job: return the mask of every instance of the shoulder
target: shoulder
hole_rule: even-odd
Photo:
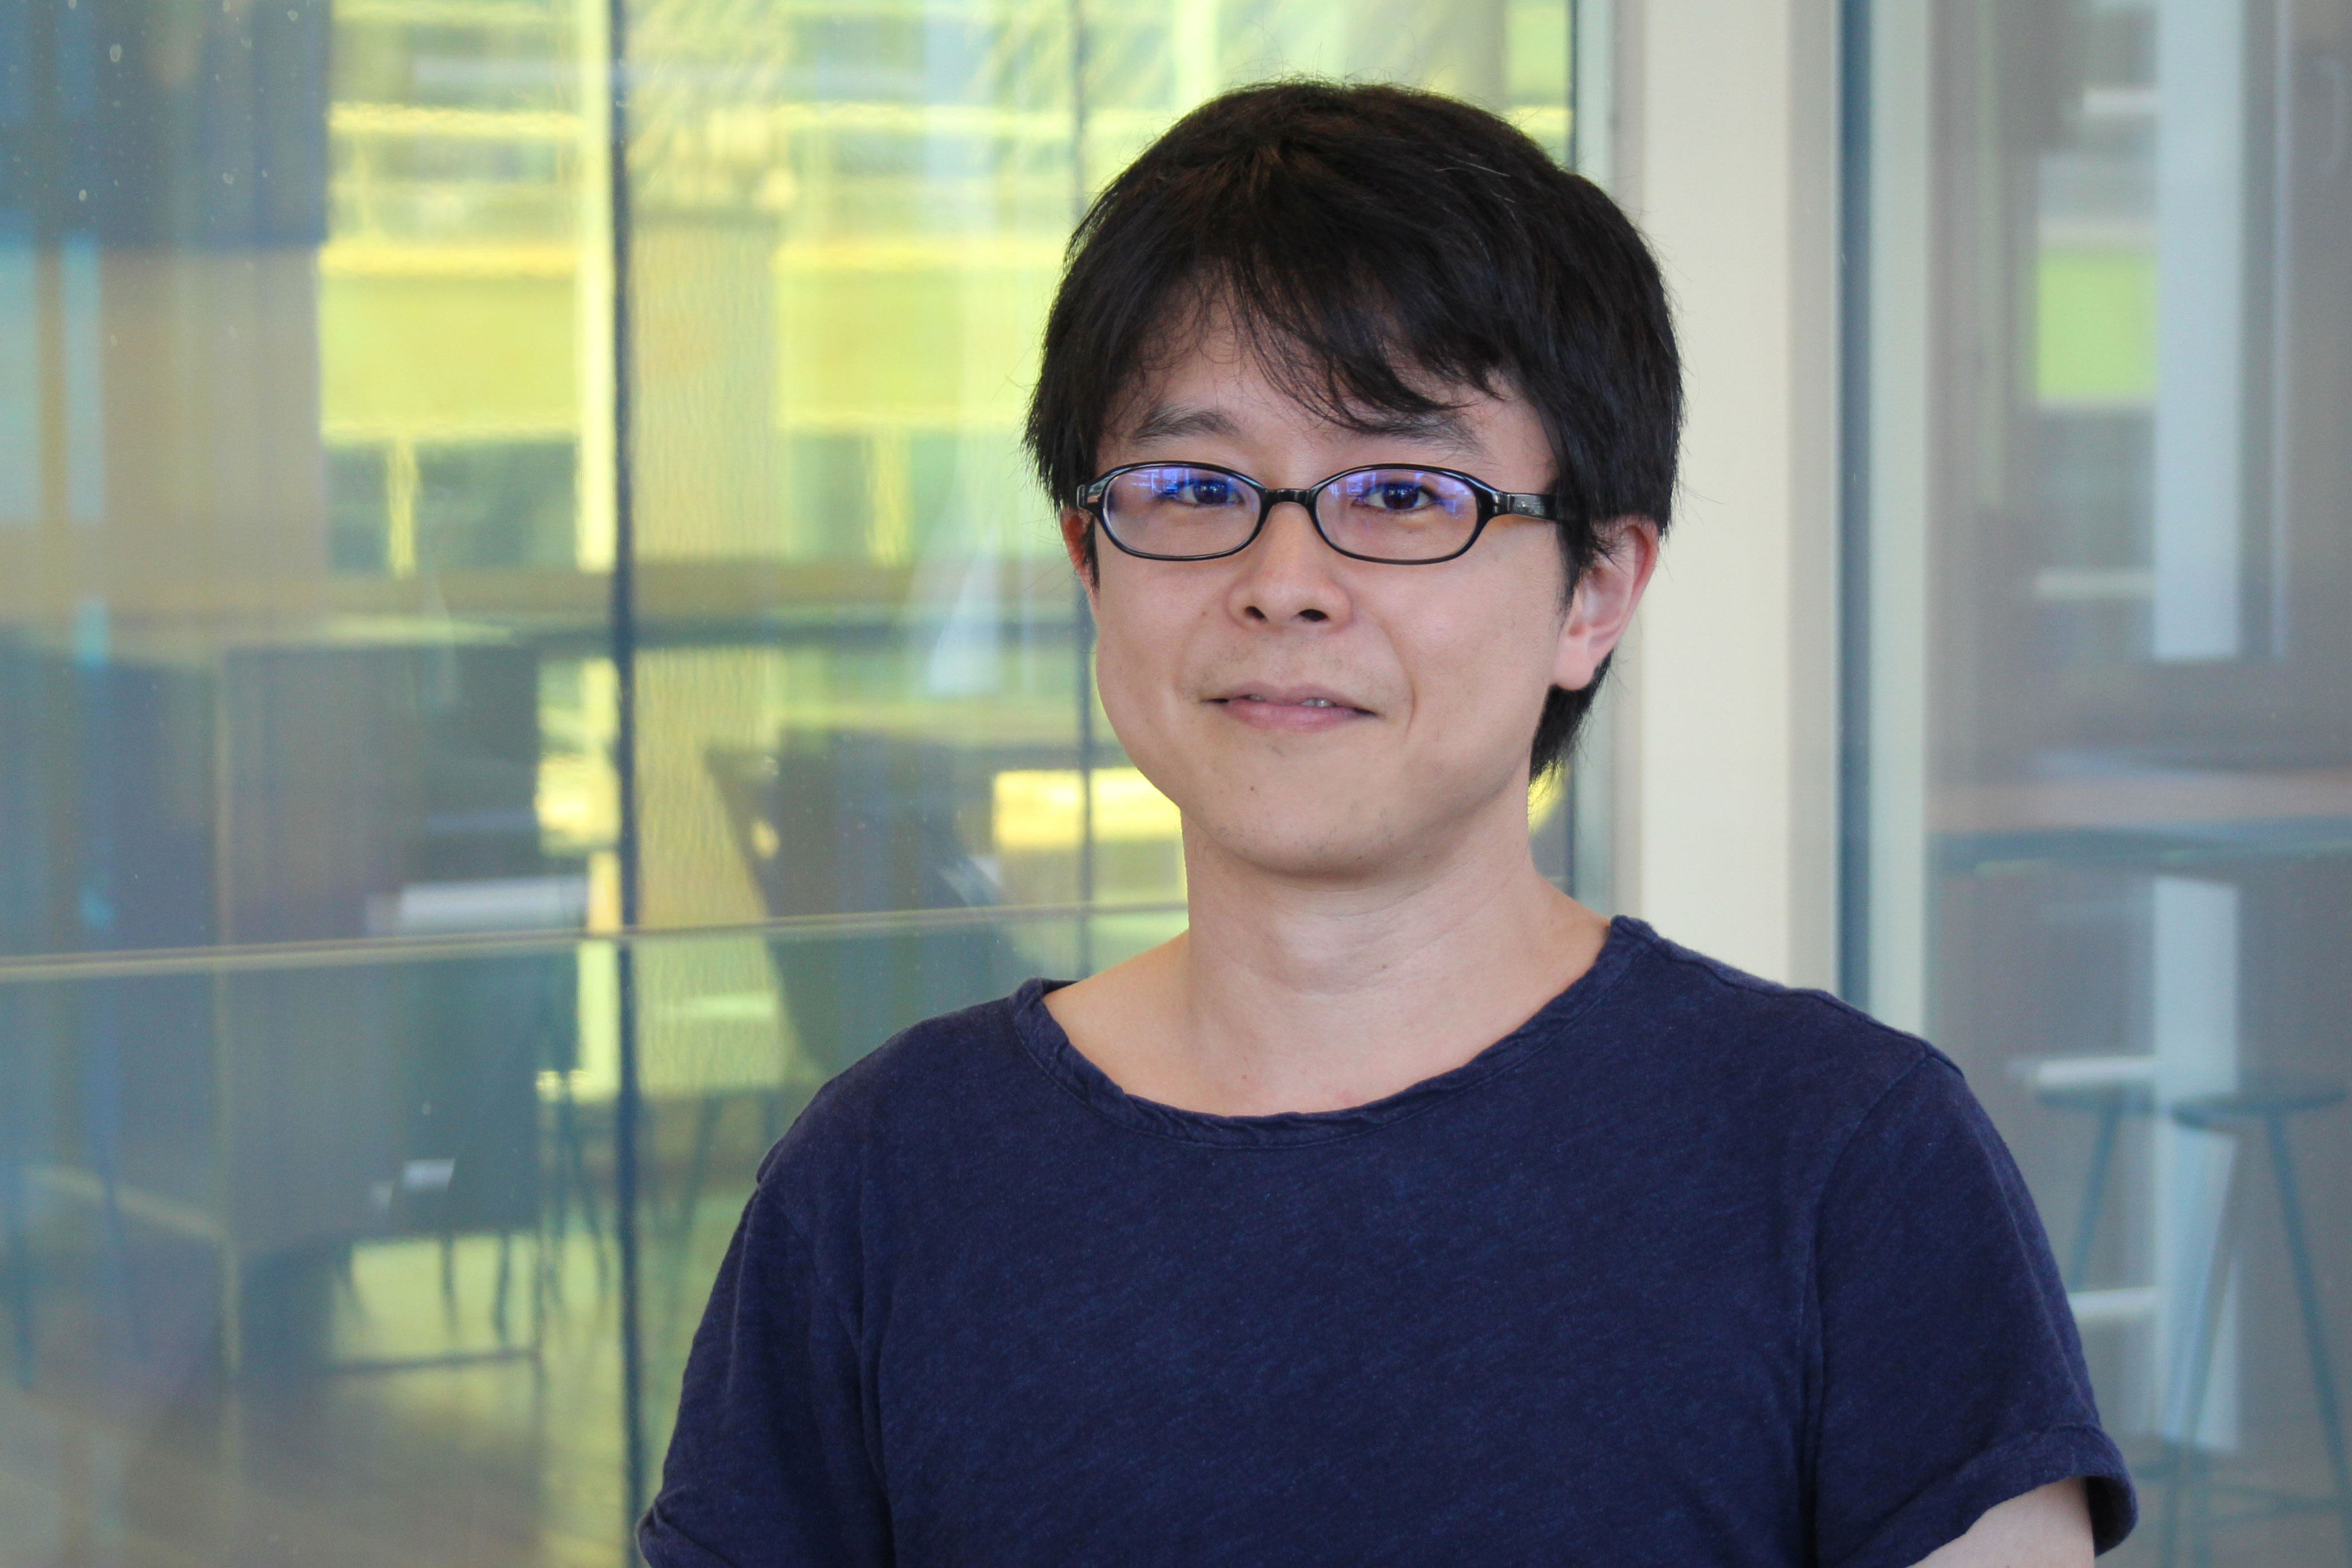
[[[1832,1063],[1843,1069],[1893,1075],[1929,1063],[1956,1073],[1958,1068],[1926,1040],[1875,1019],[1852,1004],[1822,989],[1786,986],[1747,972],[1665,938],[1640,920],[1622,916],[1615,924],[1633,946],[1625,978],[1630,993],[1622,1000],[1639,1008],[1652,1027],[1665,1034],[1707,1038],[1738,1047],[1788,1054],[1805,1061]]]
[[[844,1177],[864,1177],[957,1142],[959,1131],[1003,1112],[1006,1101],[1033,1087],[1039,1075],[1028,1067],[1014,1023],[1016,1007],[1043,983],[1032,980],[1018,993],[914,1024],[845,1069],[819,1090],[761,1166],[758,1180],[763,1193],[782,1189],[813,1195],[838,1186]]]
[[[1853,1132],[1885,1102],[1925,1100],[1956,1111],[1975,1106],[1957,1065],[1926,1040],[1885,1024],[1825,991],[1780,985],[1675,943],[1637,920],[1621,917],[1615,925],[1630,946],[1625,967],[1608,1001],[1619,1028],[1639,1038],[1641,1059],[1689,1103],[1712,1102],[1735,1108],[1745,1117],[1773,1117],[1818,1145]]]

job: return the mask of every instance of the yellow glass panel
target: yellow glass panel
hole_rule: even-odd
[[[2039,256],[2036,374],[2040,400],[2044,403],[2125,403],[2147,402],[2155,395],[2157,374],[2156,257],[2142,249],[2047,249]]]
[[[322,399],[326,428],[332,433],[436,432],[474,435],[533,431],[570,432],[579,423],[573,289],[570,277],[342,275],[329,271],[321,281],[320,316]]]
[[[1075,849],[1078,846],[1082,800],[1081,776],[1076,769],[1010,770],[996,775],[993,783],[993,841],[1002,850]],[[1090,777],[1094,837],[1102,841],[1135,841],[1177,838],[1181,834],[1181,818],[1176,807],[1132,767],[1097,769]]]

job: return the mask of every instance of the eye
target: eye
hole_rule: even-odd
[[[1425,476],[1410,472],[1388,471],[1352,476],[1340,486],[1349,506],[1385,517],[1401,517],[1443,505],[1443,498],[1433,492]]]
[[[1166,478],[1155,490],[1154,500],[1175,506],[1208,508],[1226,507],[1235,504],[1237,487],[1233,480],[1220,476],[1202,474],[1178,474]]]

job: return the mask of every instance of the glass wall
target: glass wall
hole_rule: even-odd
[[[1180,111],[1223,85],[1301,69],[1423,81],[1503,109],[1565,156],[1572,62],[1569,0],[0,0],[0,1514],[10,1563],[614,1563],[662,1444],[688,1337],[756,1159],[818,1083],[904,1023],[1045,974],[1084,973],[1172,933],[1184,918],[1174,810],[1123,759],[1092,701],[1084,611],[1014,438],[1065,236],[1089,192]],[[1563,873],[1569,811],[1543,801],[1535,826]]]
[[[1850,60],[1849,645],[1848,989],[1886,1018],[1925,1030],[1958,1059],[2020,1155],[2056,1241],[2106,1413],[2135,1457],[2148,1511],[2126,1561],[2342,1564],[2352,1552],[2343,1388],[2352,1330],[2352,7],[2338,0],[2042,0],[2007,5],[1850,5]]]

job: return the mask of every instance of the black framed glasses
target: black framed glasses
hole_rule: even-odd
[[[1388,564],[1432,564],[1454,559],[1468,550],[1495,516],[1507,514],[1557,522],[1560,512],[1553,497],[1502,492],[1469,475],[1444,469],[1397,465],[1370,465],[1336,474],[1305,488],[1272,488],[1234,470],[1197,464],[1150,463],[1116,467],[1082,486],[1077,498],[1118,549],[1130,555],[1156,560],[1206,560],[1236,554],[1256,539],[1276,505],[1293,501],[1307,510],[1318,533],[1331,549],[1354,559]]]

